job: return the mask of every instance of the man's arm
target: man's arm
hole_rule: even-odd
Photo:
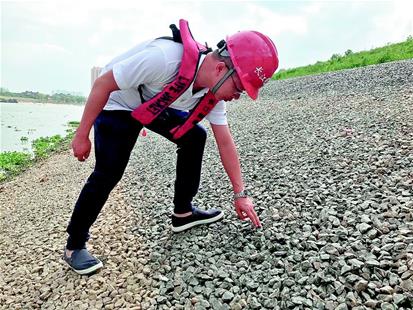
[[[245,190],[241,172],[239,157],[237,150],[230,131],[228,125],[217,125],[211,124],[215,139],[220,153],[221,161],[228,176],[232,184],[234,193],[238,193]],[[261,226],[259,219],[254,210],[254,206],[252,200],[248,197],[243,198],[239,198],[234,201],[235,208],[238,215],[241,220],[249,218],[257,228]]]
[[[91,143],[89,138],[89,134],[95,120],[107,102],[109,96],[112,91],[119,90],[119,88],[114,78],[112,69],[101,76],[95,81],[85,106],[80,124],[72,142],[72,147],[75,157],[77,157],[79,161],[83,161],[89,157],[91,147]]]

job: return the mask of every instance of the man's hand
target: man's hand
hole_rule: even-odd
[[[238,217],[242,220],[249,218],[255,226],[256,227],[261,227],[261,224],[259,219],[254,209],[254,207],[253,203],[251,199],[247,197],[243,198],[240,198],[236,199],[234,203],[235,207]]]
[[[77,157],[79,161],[85,161],[89,156],[91,149],[91,142],[89,138],[90,137],[80,137],[75,135],[74,139],[72,141],[72,149],[75,157]]]
[[[107,102],[111,92],[113,91],[120,90],[114,78],[112,69],[97,78],[88,97],[79,126],[71,145],[73,150],[74,156],[80,161],[85,161],[89,156],[91,149],[91,143],[89,137],[90,131],[97,117],[104,107]]]

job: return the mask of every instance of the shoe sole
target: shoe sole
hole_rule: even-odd
[[[86,269],[78,270],[69,265],[72,270],[81,275],[87,275],[95,272],[103,267],[103,264],[100,260],[99,263]]]
[[[212,218],[197,221],[193,222],[177,227],[172,226],[172,231],[175,232],[181,232],[188,229],[192,228],[192,227],[204,224],[210,224],[215,222],[219,220],[223,217],[223,212],[220,213],[220,214]]]

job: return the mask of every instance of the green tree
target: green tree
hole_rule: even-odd
[[[345,56],[348,56],[353,54],[353,51],[350,49],[349,49],[345,52]]]
[[[341,59],[341,55],[339,54],[333,54],[330,59],[332,61],[336,61],[340,59]]]

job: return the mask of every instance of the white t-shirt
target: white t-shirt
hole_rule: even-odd
[[[183,45],[170,40],[165,40],[159,39],[142,42],[131,49],[115,58],[103,68],[101,75],[110,70],[113,70],[115,80],[120,90],[112,92],[104,108],[106,110],[123,110],[132,111],[141,104],[141,98],[137,86],[142,85],[142,93],[144,100],[148,100],[163,90],[164,85],[173,81],[180,67],[183,51]],[[193,85],[192,83],[189,88],[172,104],[168,107],[184,111],[191,110],[199,100],[209,89],[205,88],[192,95]],[[226,110],[226,105],[224,101],[219,101],[206,117],[210,123],[218,125],[227,125]],[[200,66],[206,57],[203,54],[200,62]]]

